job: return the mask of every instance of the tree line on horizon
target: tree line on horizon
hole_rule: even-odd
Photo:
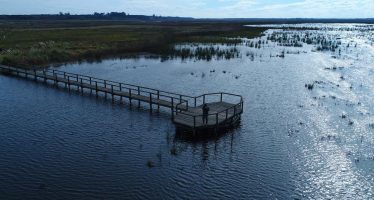
[[[124,20],[128,19],[132,20],[136,19],[141,20],[165,20],[176,19],[180,20],[187,19],[191,19],[193,18],[178,17],[160,16],[156,16],[155,14],[148,16],[150,15],[132,15],[128,13],[124,12],[109,12],[105,13],[95,12],[92,14],[72,14],[68,12],[64,13],[65,12],[60,12],[57,14],[41,14],[19,15],[0,15],[0,20],[56,20],[83,19],[89,19],[93,20],[97,19],[118,20]]]

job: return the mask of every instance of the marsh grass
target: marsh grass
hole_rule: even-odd
[[[40,27],[36,24],[34,28],[24,25],[12,25],[11,30],[0,26],[1,32],[0,50],[0,62],[6,65],[24,67],[45,66],[56,63],[61,63],[81,61],[89,61],[100,60],[109,57],[119,57],[137,55],[144,53],[154,55],[155,57],[168,58],[180,57],[185,58],[196,57],[194,58],[209,60],[214,57],[231,58],[235,55],[231,50],[227,51],[221,50],[202,48],[198,49],[192,53],[185,50],[175,49],[174,45],[183,43],[194,44],[217,44],[230,46],[234,46],[242,43],[242,38],[249,38],[258,37],[266,29],[260,28],[253,28],[245,27],[241,24],[205,23],[154,23],[128,24],[113,26],[103,26],[101,21],[96,27],[95,22],[90,22],[92,27],[69,27],[69,20],[62,27],[61,23],[54,26],[49,24],[48,28]]]

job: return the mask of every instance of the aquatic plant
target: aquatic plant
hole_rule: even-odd
[[[155,166],[155,165],[153,161],[149,160],[150,161],[147,161],[146,165],[150,168],[156,167]]]
[[[305,87],[309,90],[313,90],[314,88],[314,83],[312,84],[305,84]]]
[[[176,154],[177,156],[177,151],[176,147],[172,147],[174,148],[170,149],[170,154],[175,156]]]
[[[165,55],[166,57],[171,58],[181,58],[182,60],[189,59],[205,60],[208,61],[212,60],[213,58],[218,59],[227,59],[238,58],[240,54],[239,50],[235,47],[231,48],[221,48],[217,46],[210,46],[206,47],[199,47],[195,48],[187,47],[179,47],[181,48],[176,47],[171,49],[170,52]]]

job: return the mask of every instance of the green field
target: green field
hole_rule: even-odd
[[[25,21],[18,22],[0,21],[0,61],[2,64],[20,67],[41,67],[53,64],[88,60],[99,60],[104,58],[113,57],[133,56],[146,53],[158,56],[163,56],[173,54],[174,48],[172,48],[174,44],[185,43],[225,44],[236,44],[240,42],[240,39],[229,39],[232,38],[251,38],[260,36],[265,29],[244,27],[243,24],[237,23],[175,23],[126,23],[118,21]]]

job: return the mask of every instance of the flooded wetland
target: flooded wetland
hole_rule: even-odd
[[[167,110],[150,113],[146,106],[141,108],[129,107],[128,102],[122,104],[98,98],[88,93],[70,92],[63,88],[4,75],[0,75],[0,128],[0,197],[40,199],[300,199],[374,199],[374,26],[365,24],[280,24],[274,25],[247,25],[267,29],[257,38],[230,37],[222,41],[203,42],[181,42],[175,45],[173,52],[163,55],[143,55],[134,57],[105,59],[99,62],[83,62],[49,67],[54,69],[194,96],[214,92],[228,92],[242,95],[244,99],[244,110],[239,127],[214,137],[190,138],[179,133],[171,121]]]

